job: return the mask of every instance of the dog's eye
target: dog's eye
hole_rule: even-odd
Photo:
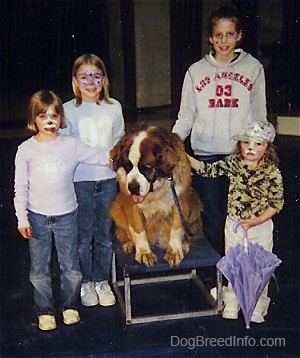
[[[129,161],[127,161],[122,165],[126,172],[127,173],[128,173],[132,170],[133,166],[134,165],[130,162],[132,161],[127,160]]]
[[[152,167],[151,165],[139,164],[139,171],[144,174],[149,173],[151,172],[153,168]]]
[[[140,173],[144,175],[149,182],[154,182],[156,179],[156,172],[155,167],[151,165],[139,164],[138,166]]]

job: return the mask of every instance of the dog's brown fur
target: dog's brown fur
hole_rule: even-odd
[[[151,249],[151,245],[156,245],[166,250],[165,259],[171,266],[178,266],[189,249],[189,243],[172,194],[169,179],[172,175],[182,212],[193,234],[202,237],[202,228],[201,213],[203,209],[201,202],[196,193],[191,186],[191,167],[182,142],[176,134],[159,127],[145,127],[136,129],[129,133],[124,135],[111,151],[111,157],[113,161],[113,167],[116,172],[120,190],[111,208],[110,213],[116,225],[116,237],[123,245],[123,250],[127,253],[135,252],[135,259],[140,263],[150,266],[156,262],[156,256]],[[140,134],[142,138],[135,148],[135,157],[130,151]],[[133,201],[134,196],[130,189],[143,192],[142,196],[136,195],[138,202]],[[138,173],[134,178],[128,174],[132,169]],[[136,164],[129,161],[129,155],[132,160],[137,157]],[[147,177],[147,182],[144,175],[143,169]]]

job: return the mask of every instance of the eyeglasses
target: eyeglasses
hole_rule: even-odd
[[[83,87],[85,87],[89,85],[92,86],[92,85],[96,86],[100,86],[102,83],[104,76],[101,72],[92,72],[90,73],[78,73],[76,76],[77,80],[80,82]]]

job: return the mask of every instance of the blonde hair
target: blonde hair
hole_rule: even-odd
[[[49,106],[53,106],[55,112],[61,116],[60,123],[60,128],[66,128],[66,123],[62,101],[59,96],[52,91],[48,90],[41,90],[34,93],[30,99],[29,103],[28,116],[27,129],[35,133],[39,132],[37,126],[35,122],[37,117],[40,113],[44,113],[48,110]]]
[[[101,58],[93,54],[89,53],[90,54],[84,54],[77,58],[74,63],[72,69],[72,78],[76,76],[78,69],[83,65],[92,65],[96,67],[101,70],[103,75],[105,79],[102,90],[99,94],[99,100],[95,103],[99,104],[101,100],[105,100],[107,103],[112,104],[110,97],[109,92],[110,85],[105,65]],[[72,80],[72,87],[73,91],[76,101],[76,106],[80,106],[82,103],[82,98],[81,93],[77,85]]]
[[[272,164],[276,166],[278,166],[279,162],[279,159],[274,145],[270,142],[268,142],[268,147],[267,145],[266,151],[262,159],[260,160],[259,165],[263,166],[264,167],[268,166]],[[233,153],[243,159],[242,154],[241,141],[238,141],[235,146],[233,152]]]

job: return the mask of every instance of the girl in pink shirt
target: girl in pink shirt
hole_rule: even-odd
[[[61,100],[53,91],[43,90],[32,95],[29,107],[28,129],[36,134],[22,143],[18,148],[15,160],[15,193],[14,202],[18,224],[18,230],[24,238],[28,239],[30,252],[30,280],[34,288],[34,303],[38,317],[38,327],[42,330],[51,330],[56,328],[55,310],[51,281],[51,255],[54,241],[60,268],[60,277],[61,309],[64,323],[70,325],[79,322],[80,318],[77,306],[82,276],[79,265],[78,248],[77,203],[73,182],[74,173],[78,164],[82,162],[90,164],[108,165],[108,152],[100,152],[87,146],[77,138],[59,135],[58,129],[65,127],[65,121],[63,105]]]

